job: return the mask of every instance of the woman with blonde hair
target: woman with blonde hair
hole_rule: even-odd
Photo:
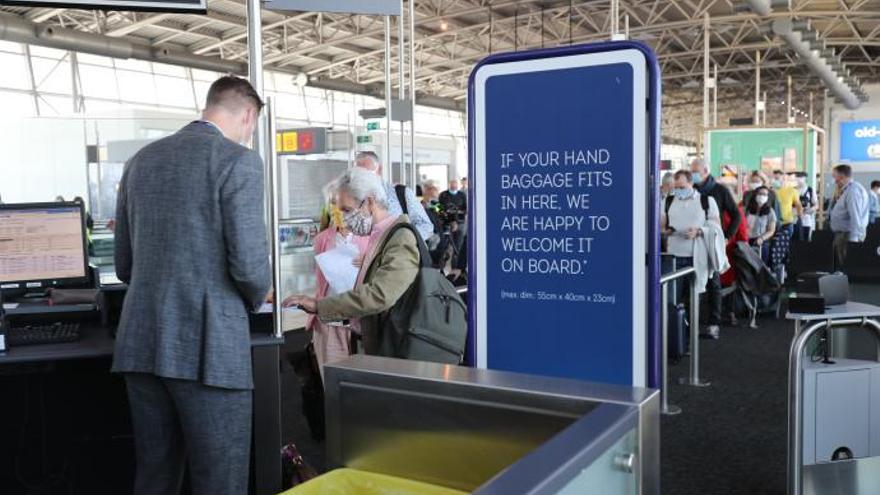
[[[346,244],[356,247],[360,257],[364,255],[369,238],[356,236],[346,227],[342,213],[336,205],[336,196],[339,184],[335,181],[327,185],[324,189],[326,204],[325,208],[327,225],[322,221],[323,230],[314,238],[314,252],[316,256]],[[312,342],[317,362],[323,379],[323,368],[325,364],[344,359],[350,355],[350,330],[346,327],[338,324],[324,323],[313,314],[307,320],[306,330],[312,333]],[[320,300],[335,294],[320,269],[316,265],[316,286],[315,299]]]

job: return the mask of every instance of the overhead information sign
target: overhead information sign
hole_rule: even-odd
[[[125,11],[130,10],[156,12],[170,12],[203,13],[207,12],[206,0],[84,0],[0,0],[0,5],[10,5],[34,7],[51,7]]]
[[[279,131],[276,135],[276,149],[279,154],[296,154],[300,155],[311,154],[319,154],[327,152],[327,128],[313,127]]]
[[[844,161],[861,162],[880,162],[880,120],[866,120],[858,121],[842,122],[840,126],[840,159]]]
[[[479,367],[640,386],[652,384],[659,351],[656,335],[657,249],[656,194],[653,181],[657,165],[656,141],[657,119],[656,95],[651,87],[657,72],[649,48],[625,42],[490,57],[474,70],[470,84],[471,190],[469,233],[471,245],[470,290],[475,363]]]

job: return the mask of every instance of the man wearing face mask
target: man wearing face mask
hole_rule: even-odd
[[[452,179],[449,183],[449,189],[440,194],[439,201],[443,208],[447,211],[457,211],[463,213],[467,211],[467,195],[460,190],[458,180]]]
[[[250,140],[264,103],[246,80],[228,75],[211,84],[202,117],[174,134],[145,146],[127,162],[118,190],[115,237],[115,260],[117,276],[129,285],[118,327],[112,370],[124,376],[132,415],[136,452],[135,495],[180,494],[185,465],[188,469],[193,495],[221,494],[240,495],[248,492],[252,412],[252,373],[248,312],[265,301],[271,282],[263,197],[263,166],[259,155],[240,144]]]
[[[661,215],[661,226],[668,239],[667,244],[667,252],[676,257],[677,268],[692,266],[697,267],[700,292],[708,292],[710,312],[708,320],[709,324],[706,335],[714,339],[719,338],[722,312],[720,273],[703,263],[699,265],[695,260],[706,259],[708,243],[703,239],[709,229],[713,229],[721,235],[719,210],[715,201],[711,196],[702,194],[694,188],[691,171],[680,170],[675,173],[673,195],[667,200]],[[677,284],[678,297],[681,301],[684,291],[684,284]],[[727,255],[722,253],[725,260]]]
[[[723,228],[726,240],[732,238],[739,228],[742,218],[736,200],[731,193],[729,189],[718,183],[710,173],[708,167],[702,159],[696,159],[691,162],[691,171],[694,186],[701,194],[706,195],[714,199],[721,216],[727,215],[729,220]]]

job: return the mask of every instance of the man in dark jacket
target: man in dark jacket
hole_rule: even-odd
[[[700,194],[713,198],[718,208],[720,216],[724,218],[725,212],[729,219],[724,229],[725,238],[729,240],[735,235],[743,219],[735,199],[729,190],[714,179],[704,161],[700,159],[696,159],[691,162],[691,171],[695,187]],[[708,295],[710,312],[707,333],[709,337],[716,339],[720,336],[720,330],[722,307],[720,276],[716,273],[708,281],[706,289]]]
[[[711,196],[715,200],[721,215],[727,212],[730,217],[731,221],[724,230],[725,238],[729,239],[735,235],[742,220],[736,200],[729,189],[718,183],[710,173],[707,165],[700,159],[694,159],[691,164],[691,171],[694,178],[694,183],[700,193]]]

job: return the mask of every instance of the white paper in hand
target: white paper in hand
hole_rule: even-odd
[[[343,243],[333,249],[316,256],[316,261],[320,270],[328,282],[330,295],[339,294],[353,289],[356,283],[359,269],[353,265],[353,261],[359,254],[357,246],[353,244]]]

